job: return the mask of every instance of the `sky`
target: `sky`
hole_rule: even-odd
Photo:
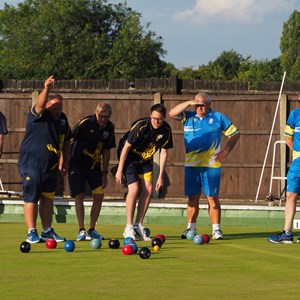
[[[282,34],[283,24],[287,21],[294,10],[300,11],[300,0],[295,0],[127,0],[127,6],[142,14],[141,21],[142,25],[150,23],[149,29],[163,38],[163,48],[168,52],[162,59],[167,62],[173,63],[176,68],[192,67],[196,69],[202,65],[207,65],[210,61],[214,61],[224,51],[233,50],[245,57],[251,56],[251,59],[264,60],[270,60],[280,55],[280,39]],[[4,2],[14,6],[23,1],[13,0],[0,0],[0,9],[4,7]],[[125,2],[120,0],[110,0],[106,1],[113,4]]]

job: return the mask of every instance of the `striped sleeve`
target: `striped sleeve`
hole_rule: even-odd
[[[293,128],[289,125],[287,124],[285,128],[285,130],[284,135],[288,137],[293,137],[294,135],[294,128]]]

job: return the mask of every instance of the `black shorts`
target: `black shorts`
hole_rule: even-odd
[[[22,179],[24,202],[28,202],[37,203],[39,200],[42,194],[51,199],[54,199],[56,189],[57,179],[57,174],[58,170],[52,170],[47,173],[42,173],[37,170],[25,169],[20,166],[20,174]]]
[[[135,182],[139,181],[141,179],[147,181],[152,181],[153,175],[153,164],[152,159],[148,161],[141,162],[137,161],[126,161],[123,172],[125,177],[125,184],[128,185]]]
[[[93,194],[101,194],[103,193],[102,184],[103,184],[102,177],[103,176],[101,170],[97,169],[98,170],[92,169],[94,170],[77,167],[72,167],[69,169],[68,176],[71,197],[75,197],[77,195],[85,192],[85,181],[89,184]]]

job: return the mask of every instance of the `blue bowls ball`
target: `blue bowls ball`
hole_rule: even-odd
[[[92,239],[90,243],[90,247],[93,249],[100,249],[102,245],[102,243],[100,239]]]
[[[203,239],[202,235],[196,235],[193,239],[194,244],[198,245],[202,245],[204,242],[204,237]]]
[[[65,251],[69,252],[73,252],[75,248],[75,243],[73,241],[69,240],[67,240],[64,245],[64,247]]]

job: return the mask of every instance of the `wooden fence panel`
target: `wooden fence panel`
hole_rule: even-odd
[[[238,128],[241,134],[240,140],[228,158],[224,160],[221,185],[221,198],[249,198],[254,199],[257,189],[265,155],[271,127],[274,116],[278,94],[273,92],[264,93],[250,92],[223,92],[211,91],[212,107],[215,111],[220,111],[226,114]],[[74,126],[82,117],[94,113],[97,104],[102,101],[110,103],[113,109],[111,120],[115,125],[117,143],[135,119],[149,115],[150,108],[154,100],[154,93],[144,92],[113,93],[83,92],[66,91],[65,86],[61,93],[64,98],[64,111],[68,117],[70,125]],[[0,166],[1,178],[6,189],[21,191],[21,183],[17,165],[18,151],[25,132],[26,117],[32,102],[32,96],[31,92],[18,93],[0,93],[0,110],[5,114],[10,132],[6,137],[4,151]],[[166,168],[166,179],[167,185],[159,196],[169,198],[178,197],[185,198],[183,194],[184,180],[184,159],[185,155],[182,124],[178,121],[172,120],[167,116],[166,121],[171,125],[173,132],[174,149],[170,150]],[[126,188],[115,184],[114,175],[117,165],[116,149],[112,150],[109,179],[106,195],[122,197],[126,192]],[[185,90],[183,95],[162,94],[162,100],[168,111],[177,104],[190,99],[195,96],[194,92]],[[270,168],[273,148],[271,146],[268,158],[266,168],[261,187],[260,198],[264,198],[268,194],[270,179]],[[163,87],[172,86],[172,81],[164,80],[157,82],[151,82],[155,79],[138,83],[146,88],[153,84]],[[289,93],[288,110],[296,108],[298,97],[296,93]],[[280,138],[279,125],[279,117],[277,117],[271,145]],[[64,194],[68,195],[68,183],[66,178],[59,188],[64,190]],[[77,83],[77,85],[86,88],[90,83]],[[227,137],[223,137],[223,147],[226,142]],[[277,156],[275,164],[279,164],[279,156]],[[99,87],[104,83],[98,82]],[[70,84],[70,89],[74,86]],[[277,188],[275,183],[275,193]]]

